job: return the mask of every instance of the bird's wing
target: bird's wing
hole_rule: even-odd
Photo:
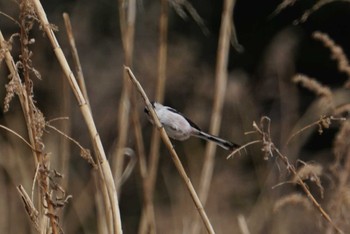
[[[181,113],[175,109],[171,108],[172,107],[167,107],[167,110],[172,111],[170,112],[176,113],[184,117],[192,127],[200,131],[202,130],[193,122]]]

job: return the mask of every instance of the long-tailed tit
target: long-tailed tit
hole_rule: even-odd
[[[224,149],[228,150],[232,150],[239,147],[239,145],[204,132],[195,124],[176,110],[170,107],[162,105],[156,102],[152,102],[152,105],[160,121],[163,126],[169,137],[173,139],[182,141],[187,139],[191,136],[199,137],[200,138],[214,142]],[[150,115],[149,111],[146,106],[144,110],[147,115],[151,123],[154,124],[154,123]]]

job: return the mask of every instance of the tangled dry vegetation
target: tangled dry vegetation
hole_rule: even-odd
[[[76,45],[75,30],[67,13],[63,14],[64,28],[59,28],[50,22],[39,0],[22,0],[16,3],[5,3],[18,6],[18,13],[0,11],[0,19],[16,27],[15,33],[7,32],[4,24],[0,24],[0,66],[2,108],[0,114],[0,233],[203,233],[349,233],[350,191],[349,187],[350,165],[350,123],[347,118],[350,110],[349,96],[350,78],[338,87],[332,87],[293,69],[294,55],[297,39],[289,32],[281,33],[267,50],[268,62],[262,67],[267,78],[272,69],[278,79],[260,81],[261,91],[251,95],[255,81],[249,82],[243,73],[237,71],[227,74],[230,46],[240,53],[246,53],[238,41],[233,21],[234,0],[224,0],[214,69],[194,68],[194,55],[188,52],[192,46],[169,44],[169,11],[174,10],[180,17],[192,19],[206,37],[211,33],[204,21],[189,1],[162,0],[157,4],[159,18],[155,24],[159,24],[159,41],[144,56],[137,49],[136,0],[119,1],[120,47],[113,52],[119,51],[123,59],[118,70],[117,81],[108,80],[104,87],[102,77],[108,74],[98,67],[85,68]],[[214,144],[203,145],[197,140],[172,144],[152,111],[154,121],[159,127],[152,130],[140,113],[144,105],[151,106],[146,91],[158,101],[170,100],[172,95],[180,98],[169,102],[179,106],[185,97],[183,110],[217,136],[222,125],[226,127],[219,134],[234,139],[240,139],[241,147],[231,153],[217,151]],[[321,43],[328,51],[330,60],[336,62],[338,71],[350,77],[349,61],[345,52],[327,33],[316,31],[311,36],[315,43]],[[335,1],[320,1],[293,22],[300,25],[321,8]],[[279,91],[274,97],[279,106],[273,104],[269,115],[258,98],[270,98],[273,88]],[[304,149],[310,139],[319,139],[328,132],[333,132],[332,136],[324,138],[327,143],[317,143],[319,151]],[[300,114],[298,106],[303,97],[297,90],[306,90],[313,95],[309,104]],[[274,17],[293,5],[296,1],[283,1],[273,13]],[[213,103],[212,107],[192,105],[204,101]],[[102,48],[97,46],[82,54],[89,55]],[[85,77],[91,77],[97,74],[101,80],[84,78],[83,70],[87,71]],[[149,59],[150,55],[158,56],[158,65]],[[66,33],[68,39],[62,39],[67,45],[62,46],[57,37],[63,38]],[[181,77],[195,76],[200,78],[192,80]],[[55,66],[47,62],[54,57]],[[84,56],[83,60],[91,59],[95,56]],[[209,73],[215,71],[215,81]],[[176,167],[171,164],[169,154]],[[139,53],[136,60],[133,53]],[[133,66],[138,75],[133,74]],[[98,128],[104,129],[100,135]]]

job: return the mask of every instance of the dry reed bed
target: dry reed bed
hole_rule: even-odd
[[[62,209],[70,205],[72,197],[65,188],[68,183],[68,156],[60,167],[53,158],[60,155],[51,155],[45,144],[44,133],[49,129],[58,133],[66,142],[62,146],[63,155],[69,155],[67,141],[72,142],[80,148],[82,157],[98,170],[93,177],[95,184],[95,197],[74,199],[72,203],[97,207],[97,228],[99,233],[123,233],[118,194],[121,190],[126,150],[130,136],[134,137],[143,194],[143,204],[138,229],[138,233],[156,233],[160,225],[155,198],[155,189],[159,163],[160,139],[165,143],[194,204],[192,213],[186,216],[191,220],[190,233],[201,233],[200,217],[208,233],[215,233],[215,226],[208,217],[204,207],[211,192],[210,187],[213,183],[216,149],[213,144],[207,144],[199,179],[198,195],[175,150],[153,110],[151,114],[157,127],[152,134],[150,144],[149,161],[147,158],[137,96],[131,84],[137,88],[150,110],[151,104],[141,85],[132,72],[132,65],[138,61],[133,59],[136,15],[136,1],[119,1],[119,18],[124,55],[123,84],[118,113],[118,126],[117,143],[109,163],[99,135],[88,99],[88,94],[73,33],[68,14],[63,14],[76,72],[72,71],[55,35],[54,27],[49,21],[39,0],[24,0],[20,2],[20,14],[17,20],[2,12],[3,16],[10,18],[19,27],[19,33],[11,36],[6,42],[0,30],[0,60],[4,60],[10,72],[10,79],[6,87],[6,96],[4,102],[4,112],[9,111],[11,100],[17,95],[22,111],[27,133],[19,133],[1,124],[1,129],[18,139],[27,149],[19,154],[30,151],[33,156],[33,168],[21,171],[25,179],[17,188],[32,225],[38,233],[46,232],[57,233],[66,231],[61,219],[64,215]],[[333,188],[324,188],[322,181],[326,168],[318,163],[308,163],[297,159],[298,163],[290,162],[290,157],[277,147],[271,133],[271,119],[265,116],[261,118],[260,125],[253,122],[253,126],[249,134],[255,138],[229,154],[227,158],[250,152],[250,148],[257,144],[262,151],[261,158],[282,163],[283,169],[291,175],[290,181],[281,181],[274,188],[285,186],[288,182],[300,186],[306,196],[294,193],[279,197],[274,203],[270,213],[275,214],[291,204],[295,206],[300,205],[306,210],[321,214],[325,221],[321,226],[326,233],[344,233],[348,226],[346,222],[347,212],[342,209],[344,204],[348,207],[350,161],[348,156],[349,148],[349,121],[341,117],[349,110],[349,103],[344,101],[343,89],[348,89],[350,81],[345,82],[343,87],[333,90],[313,78],[297,73],[291,80],[316,94],[315,106],[321,114],[311,123],[301,117],[300,122],[305,124],[296,126],[285,143],[287,147],[297,139],[304,139],[316,128],[320,135],[335,123],[339,123],[340,128],[335,138],[333,150],[335,157],[334,163],[328,169],[336,182]],[[39,71],[33,67],[31,45],[36,41],[29,36],[32,29],[37,26],[45,32],[68,83],[73,93],[89,133],[95,157],[76,140],[69,136],[71,126],[62,130],[52,125],[53,121],[61,120],[62,118],[47,121],[41,110],[37,107],[33,91],[34,77],[41,78]],[[235,1],[225,0],[223,10],[216,64],[215,85],[212,114],[210,122],[210,133],[218,135],[220,129],[227,84],[227,69],[230,40],[233,40],[235,48],[240,48],[235,33],[232,18]],[[169,1],[162,0],[159,22],[159,39],[157,81],[155,100],[162,102],[164,98],[167,72],[168,45],[167,41]],[[326,33],[316,32],[312,35],[315,40],[321,41],[331,52],[331,56],[338,64],[339,71],[348,75],[350,70],[346,53]],[[170,1],[178,12],[186,8],[205,33],[205,25],[193,7],[188,2]],[[251,222],[247,221],[245,216],[238,214],[237,225],[242,233],[255,233],[249,230],[262,230],[262,228],[250,226]],[[329,2],[321,1],[294,23],[304,23],[310,15]],[[11,54],[18,36],[20,56],[17,62]],[[283,9],[292,5],[295,1],[284,1],[276,10],[274,14],[280,14]],[[320,199],[315,195],[305,181],[314,183],[320,195]],[[4,144],[1,152],[11,152],[11,147]],[[321,200],[326,193],[328,197],[326,201]],[[12,157],[19,156],[13,153]],[[62,174],[57,168],[62,169]],[[312,209],[311,204],[317,209]],[[199,216],[194,216],[195,211]]]

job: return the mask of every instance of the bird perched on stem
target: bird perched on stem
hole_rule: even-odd
[[[162,104],[156,102],[152,102],[152,105],[160,121],[169,137],[176,140],[182,141],[187,139],[191,136],[198,137],[215,143],[221,147],[227,150],[233,150],[239,147],[239,145],[202,131],[200,128],[189,119],[176,110],[172,108],[167,106],[163,106]],[[144,110],[147,115],[150,122],[154,124],[153,120],[151,117],[149,111],[146,106]]]

